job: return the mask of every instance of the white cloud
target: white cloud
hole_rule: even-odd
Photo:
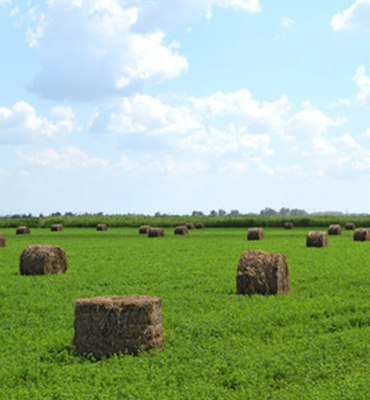
[[[362,103],[368,103],[370,99],[370,77],[366,75],[366,69],[364,66],[360,66],[356,72],[353,78],[353,79],[357,86],[359,90],[357,94],[357,99]]]
[[[6,107],[0,107],[0,144],[19,143],[26,143],[32,140],[36,140],[44,138],[54,138],[58,136],[71,133],[75,127],[74,112],[68,107],[53,107],[51,113],[58,118],[57,122],[53,122],[45,117],[38,116],[35,109],[26,102],[17,102],[11,109]]]
[[[295,25],[295,21],[292,19],[288,17],[282,17],[281,19],[281,23],[284,29],[287,30],[294,30]]]
[[[346,30],[370,33],[370,0],[356,0],[355,3],[341,13],[336,14],[332,19],[331,24],[332,28],[337,31]]]

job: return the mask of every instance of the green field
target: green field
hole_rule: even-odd
[[[265,228],[265,241],[246,241],[246,228],[218,228],[190,231],[188,236],[174,236],[172,228],[165,228],[165,238],[150,238],[138,234],[137,228],[111,228],[106,232],[98,232],[91,228],[68,228],[63,232],[52,232],[48,229],[31,229],[31,235],[15,235],[15,228],[0,228],[7,237],[7,247],[0,250],[0,399],[141,399],[370,399],[370,242],[353,242],[353,231],[343,231],[342,236],[329,236],[329,248],[305,248],[305,239],[309,228],[296,228],[290,231],[279,228]],[[134,356],[116,356],[98,361],[75,352],[72,345],[74,313],[73,301],[80,297],[131,294],[158,296],[163,299],[163,322],[165,330],[165,346],[163,350]],[[285,254],[290,270],[291,293],[281,296],[236,296],[236,269],[242,251],[257,249]],[[66,251],[70,267],[64,276],[21,276],[19,272],[19,257],[24,248],[30,243],[59,245]]]

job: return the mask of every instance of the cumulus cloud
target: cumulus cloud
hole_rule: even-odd
[[[358,88],[357,99],[360,102],[365,104],[369,104],[370,96],[370,77],[366,75],[366,70],[365,66],[360,66],[356,72],[353,78],[354,81]]]
[[[18,144],[27,143],[31,141],[48,138],[49,139],[64,135],[71,133],[76,126],[74,112],[68,107],[52,107],[51,114],[58,120],[54,122],[45,117],[37,115],[36,111],[32,106],[25,102],[17,102],[12,108],[0,107],[0,144]]]
[[[332,19],[331,24],[332,28],[337,31],[345,30],[363,32],[370,33],[370,0],[356,0],[355,3],[341,13],[336,14]]]

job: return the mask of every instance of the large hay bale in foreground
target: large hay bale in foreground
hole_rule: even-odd
[[[97,224],[97,231],[107,231],[107,224]]]
[[[33,275],[56,274],[60,274],[65,273],[68,268],[68,264],[66,254],[64,250],[58,246],[40,245],[29,245],[23,251],[20,258],[20,273],[23,275]]]
[[[17,235],[22,234],[29,234],[31,233],[29,228],[26,226],[19,226],[16,231],[16,233]]]
[[[337,224],[330,224],[328,228],[328,234],[331,235],[340,235],[342,234],[342,230],[341,225]]]
[[[262,240],[265,238],[264,233],[264,232],[263,228],[252,228],[248,229],[248,237],[247,235],[248,240]]]
[[[204,229],[205,228],[205,224],[203,223],[196,223],[195,226],[196,229]]]
[[[186,223],[186,227],[190,230],[196,229],[195,228],[195,224],[193,223],[188,222],[190,223]]]
[[[144,225],[140,226],[139,230],[139,234],[148,234],[149,232],[150,226],[148,225]]]
[[[75,300],[74,304],[75,308],[74,335],[73,343],[79,352],[91,354],[98,358],[119,353],[137,354],[141,350],[149,350],[155,348],[162,348],[164,344],[162,317],[162,299],[157,297],[141,296],[105,296],[107,297],[83,298]]]
[[[148,237],[164,237],[164,230],[161,228],[153,227],[153,228],[151,227],[148,232]]]
[[[293,229],[294,226],[292,222],[285,222],[284,224],[284,228],[287,229]]]
[[[237,277],[237,293],[250,295],[257,294],[269,295],[272,294],[281,294],[289,292],[289,269],[286,261],[286,257],[282,254],[271,254],[260,251],[251,250],[243,253],[238,264]]]
[[[64,226],[61,224],[53,224],[51,227],[51,231],[64,231]]]
[[[360,229],[355,229],[354,234],[354,241],[369,241],[370,239],[370,229],[364,228],[358,228]]]
[[[345,223],[345,229],[348,230],[354,230],[355,228],[355,224],[353,223],[348,222],[350,223]]]
[[[6,246],[6,236],[2,233],[0,233],[0,246],[1,248],[5,248]]]
[[[320,231],[310,231],[307,235],[306,242],[306,246],[309,247],[327,247],[328,245],[328,236],[326,232]]]
[[[174,233],[176,235],[186,235],[188,234],[188,230],[187,226],[177,226],[176,228],[175,226]]]

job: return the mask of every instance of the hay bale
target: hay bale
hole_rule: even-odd
[[[309,247],[327,247],[328,245],[328,236],[326,232],[318,231],[310,231],[307,235],[306,242],[306,246]]]
[[[151,227],[148,232],[148,237],[164,237],[164,230],[161,228]]]
[[[105,296],[107,297],[83,298],[75,300],[74,304],[75,310],[74,332],[73,344],[79,352],[92,354],[97,358],[119,353],[138,354],[140,350],[149,350],[155,348],[162,348],[164,344],[162,317],[162,299],[157,297],[141,296]]]
[[[237,284],[237,293],[250,295],[257,294],[269,295],[274,294],[281,294],[288,293],[290,288],[289,279],[289,269],[286,261],[286,257],[282,254],[271,254],[259,251],[250,250],[242,254],[238,266],[236,282]]]
[[[139,234],[148,234],[149,232],[150,226],[148,225],[144,225],[140,226],[139,230]]]
[[[188,230],[187,226],[183,225],[185,226],[179,226],[175,227],[174,232],[175,235],[186,235],[188,234]]]
[[[196,229],[195,228],[195,227],[194,223],[186,223],[186,227],[190,230]]]
[[[285,222],[284,224],[284,228],[287,229],[293,229],[294,226],[292,222]]]
[[[107,231],[107,225],[105,224],[97,224],[97,231]]]
[[[248,240],[264,240],[265,236],[264,237],[264,232],[263,228],[252,228],[248,229],[248,237],[247,235]]]
[[[204,229],[205,227],[204,223],[196,223],[195,226],[196,229]]]
[[[19,226],[16,231],[16,233],[17,235],[22,234],[29,234],[31,233],[29,228],[26,226]]]
[[[66,254],[64,250],[58,246],[40,245],[29,245],[23,251],[20,258],[20,271],[21,275],[33,275],[56,274],[60,274],[65,273],[68,268],[68,264]]]
[[[0,246],[1,248],[5,248],[6,246],[6,236],[2,233],[0,233]]]
[[[348,230],[354,230],[355,228],[355,224],[353,223],[345,223],[345,229]]]
[[[328,234],[331,235],[340,235],[342,234],[342,230],[341,225],[337,224],[330,224],[328,228]]]
[[[51,231],[64,231],[64,226],[61,224],[53,224],[51,227]]]
[[[364,228],[358,228],[360,229],[355,229],[354,234],[354,241],[369,241],[370,239],[370,229]]]

